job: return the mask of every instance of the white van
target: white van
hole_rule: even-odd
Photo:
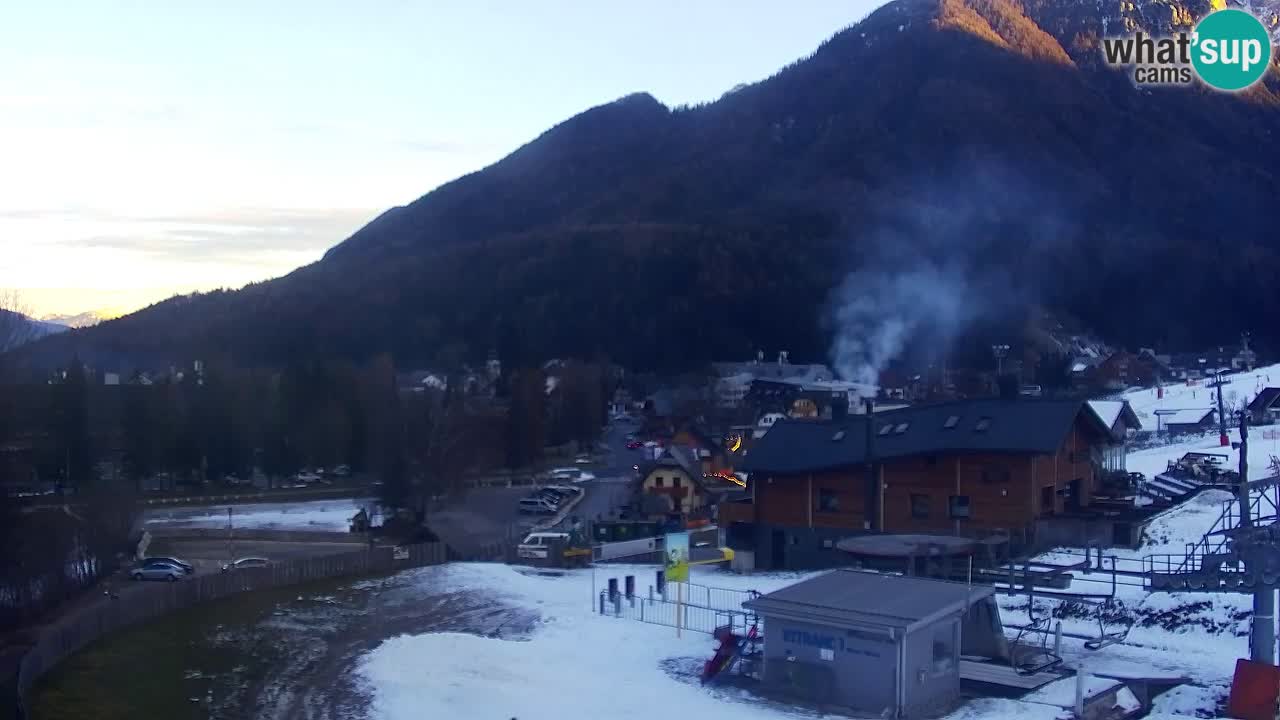
[[[517,554],[519,558],[538,559],[544,559],[548,557],[550,546],[557,541],[564,543],[566,547],[570,537],[568,533],[546,532],[536,532],[528,534],[517,547]]]

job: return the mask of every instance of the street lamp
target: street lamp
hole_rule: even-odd
[[[1003,375],[1003,360],[1007,355],[1010,350],[1010,346],[1007,344],[996,344],[991,346],[993,354],[997,361],[997,375]]]

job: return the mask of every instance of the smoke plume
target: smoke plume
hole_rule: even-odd
[[[877,385],[881,372],[907,352],[915,360],[945,360],[959,339],[978,324],[999,324],[1013,343],[1030,306],[1041,301],[1044,287],[1056,284],[1054,255],[1068,249],[1071,235],[1061,221],[1064,194],[1002,166],[990,165],[939,179],[908,183],[885,190],[873,210],[848,219],[850,260],[854,267],[830,295],[826,322],[833,336],[830,357],[834,369],[846,380]]]
[[[957,271],[927,265],[888,272],[881,269],[870,269],[849,274],[834,294],[834,324],[837,329],[831,352],[833,368],[846,380],[873,385],[878,383],[880,373],[897,357],[912,338],[927,335],[942,346],[949,346],[970,319],[966,312],[966,281]]]

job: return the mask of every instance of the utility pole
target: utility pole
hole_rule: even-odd
[[[1217,394],[1218,415],[1220,430],[1220,446],[1225,447],[1230,445],[1229,438],[1227,432],[1226,419],[1224,411],[1223,393],[1222,389],[1226,384],[1222,374],[1221,368],[1214,370],[1215,376],[1215,380],[1210,386],[1216,388]]]
[[[1265,582],[1264,569],[1268,564],[1265,555],[1275,552],[1273,548],[1265,544],[1251,542],[1243,548],[1246,572],[1253,576],[1254,586],[1252,601],[1253,611],[1250,639],[1250,653],[1252,662],[1275,665],[1275,631],[1276,587]],[[1238,499],[1241,507],[1240,512],[1239,528],[1245,529],[1253,527],[1248,478],[1248,412],[1242,412],[1240,419],[1239,468]]]

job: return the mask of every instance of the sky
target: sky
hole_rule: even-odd
[[[864,17],[879,1],[781,3],[774,0],[666,0],[636,3],[375,0],[369,3],[300,1],[193,3],[67,0],[57,3],[5,2],[0,20],[0,289],[17,290],[31,315],[127,312],[178,293],[241,286],[312,262],[384,209],[411,201],[447,181],[490,164],[565,118],[633,92],[648,91],[667,105],[712,101],[739,83],[756,81],[814,50],[826,37]]]

